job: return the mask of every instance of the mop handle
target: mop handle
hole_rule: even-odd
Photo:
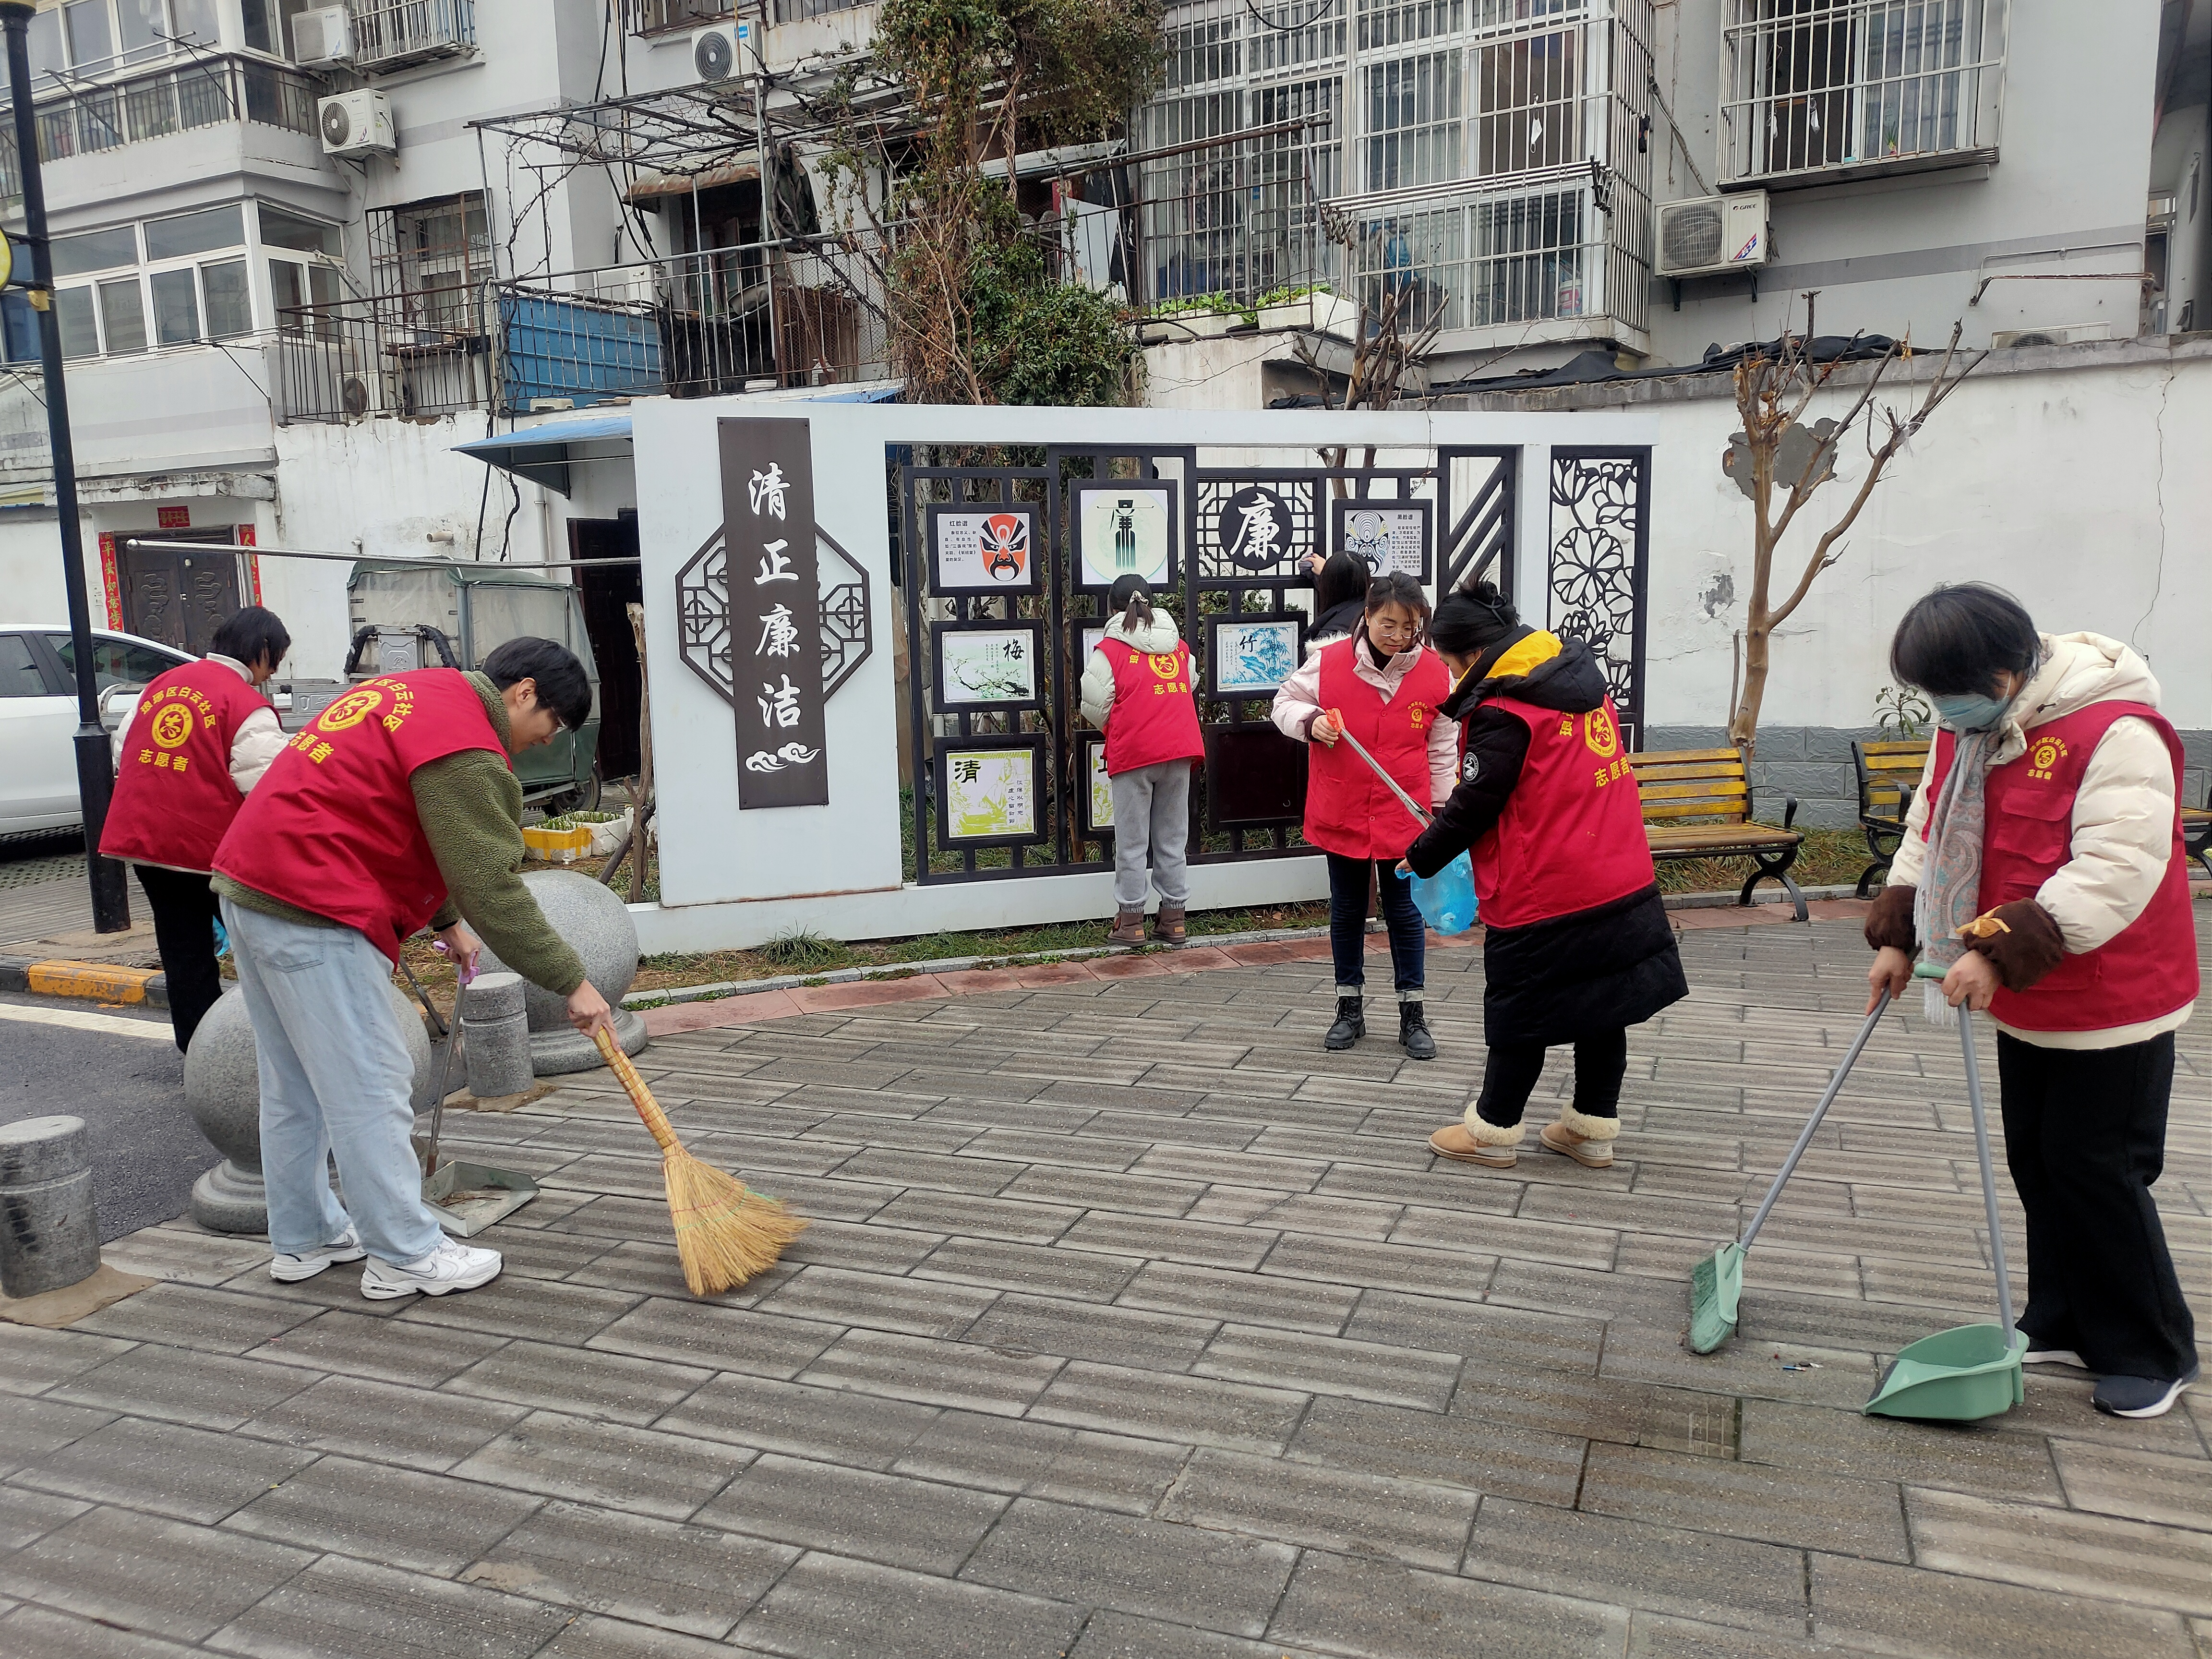
[[[1860,1054],[1887,1011],[1890,997],[1886,992],[1882,1000],[1870,1012],[1790,1152],[1739,1244],[1739,1249],[1747,1251],[1814,1137]]]
[[[677,1148],[677,1139],[666,1117],[629,1060],[615,1042],[611,1031],[604,1025],[593,1033],[594,1042],[603,1059],[623,1085],[640,1118],[665,1152]]]
[[[1328,714],[1337,723],[1340,740],[1349,744],[1354,753],[1368,765],[1425,828],[1434,823],[1431,815],[1423,811],[1347,730],[1338,711],[1331,710]]]
[[[1972,1032],[1971,1003],[1963,1004],[1959,1008],[1962,1054],[1974,1131],[2001,1316],[2000,1334],[2008,1346],[2014,1328],[2012,1303],[1976,1048]]]

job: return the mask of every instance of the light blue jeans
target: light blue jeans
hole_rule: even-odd
[[[439,1246],[442,1232],[421,1195],[422,1170],[413,1148],[412,1064],[389,996],[390,961],[356,929],[301,925],[234,904],[225,897],[221,907],[257,1044],[262,1153],[271,1246],[276,1254],[295,1254],[337,1241],[351,1224],[371,1255],[394,1265],[416,1261]],[[341,1206],[328,1181],[328,1160],[334,1152],[347,1202]]]

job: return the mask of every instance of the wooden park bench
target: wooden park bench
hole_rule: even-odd
[[[1798,802],[1786,796],[1781,829],[1752,823],[1752,793],[1741,752],[1733,748],[1634,753],[1625,757],[1638,786],[1650,849],[1655,860],[1746,856],[1757,866],[1741,889],[1740,904],[1751,906],[1754,887],[1765,878],[1778,879],[1791,899],[1797,921],[1808,920],[1805,898],[1789,872],[1797,858],[1804,836],[1792,828]]]
[[[1859,821],[1874,860],[1862,874],[1855,890],[1858,898],[1870,897],[1874,879],[1887,873],[1905,833],[1905,821],[1924,769],[1931,739],[1923,738],[1894,741],[1855,742],[1851,745],[1857,784]]]
[[[2195,860],[2209,875],[2212,877],[2212,787],[2208,787],[2206,806],[2200,808],[2184,807],[2181,813],[2184,846],[2186,856]]]

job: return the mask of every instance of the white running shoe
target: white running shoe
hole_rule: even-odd
[[[398,1266],[372,1258],[364,1269],[360,1287],[365,1298],[388,1299],[417,1292],[434,1296],[480,1287],[499,1275],[503,1259],[498,1251],[474,1248],[447,1239],[419,1261]]]
[[[281,1283],[295,1283],[314,1277],[331,1265],[353,1262],[362,1259],[366,1254],[355,1231],[349,1227],[337,1241],[296,1254],[279,1254],[273,1256],[269,1268],[271,1279]]]

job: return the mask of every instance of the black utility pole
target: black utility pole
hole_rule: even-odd
[[[103,933],[126,931],[131,923],[123,865],[99,856],[99,845],[113,787],[110,743],[100,715],[70,430],[64,388],[62,346],[52,289],[52,275],[27,48],[27,28],[37,8],[21,0],[0,0],[0,27],[4,32],[27,234],[23,239],[31,256],[32,280],[27,286],[37,316],[57,506],[81,721],[74,740],[95,930]]]

